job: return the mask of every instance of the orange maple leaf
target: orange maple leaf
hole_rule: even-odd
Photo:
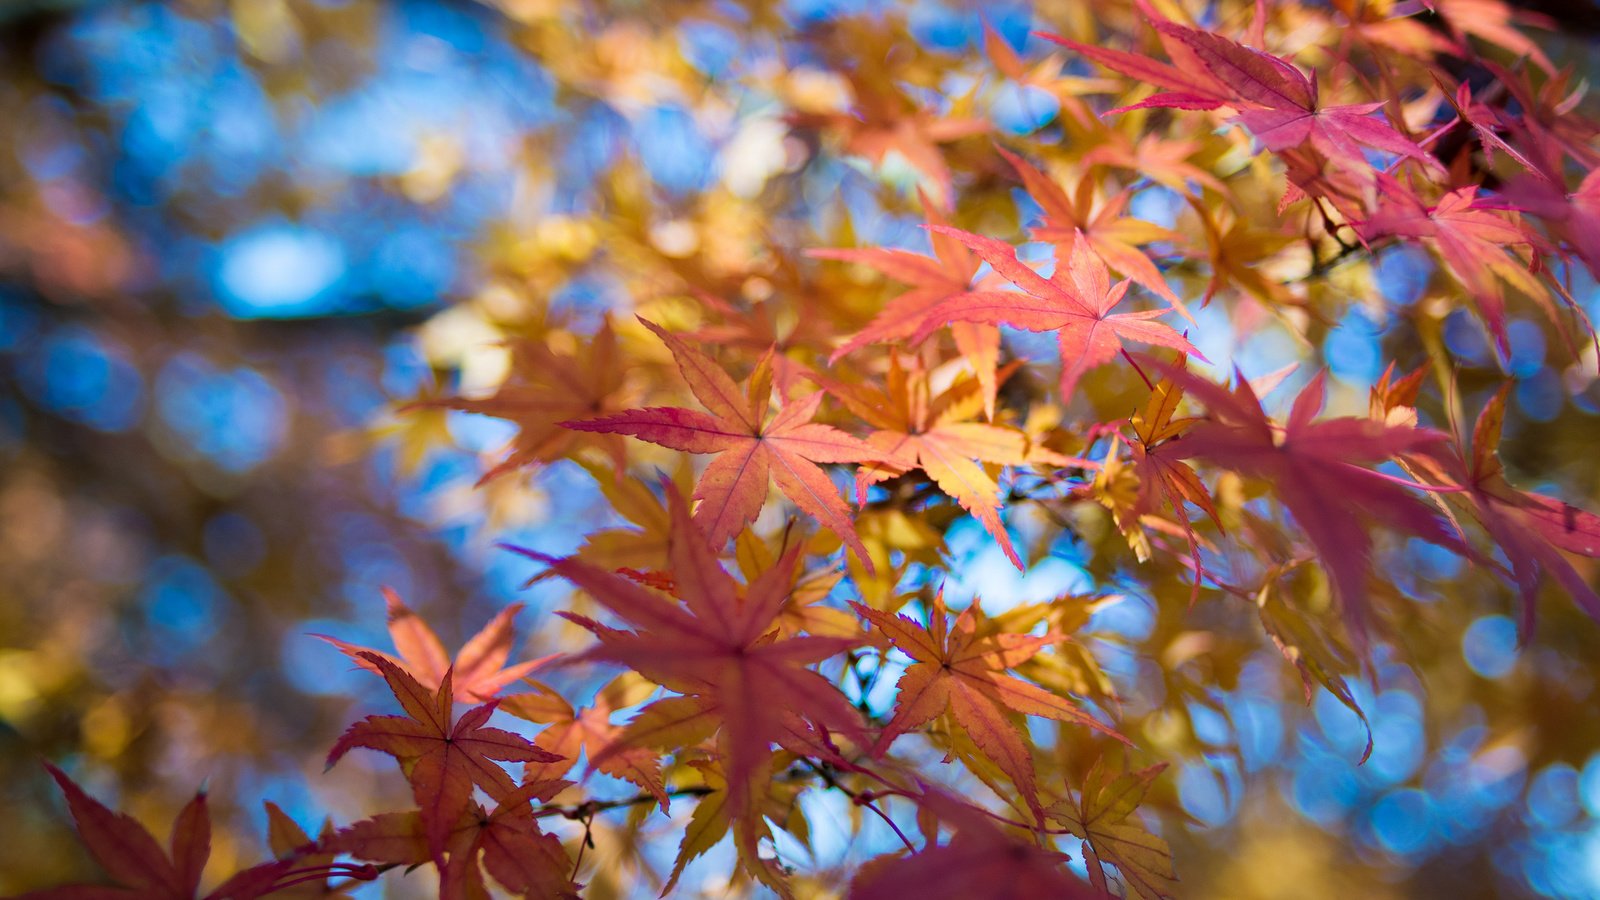
[[[1127,739],[1069,700],[1005,673],[1060,639],[1057,635],[998,634],[978,636],[979,600],[975,600],[959,614],[953,625],[948,622],[942,592],[935,595],[926,627],[905,616],[886,613],[855,602],[851,606],[914,662],[899,679],[895,713],[875,744],[874,754],[882,754],[897,737],[948,712],[979,749],[1012,780],[1031,809],[1041,814],[1030,744],[1016,721],[1025,714],[1081,724],[1123,741]]]
[[[974,289],[973,279],[981,262],[969,248],[945,233],[930,231],[933,258],[897,248],[817,248],[805,252],[813,258],[860,263],[913,287],[888,302],[873,321],[833,352],[829,363],[836,363],[842,356],[869,344],[908,339],[919,332],[927,313],[945,299]],[[983,388],[984,410],[987,417],[994,418],[1000,339],[998,326],[967,322],[952,323],[952,334],[958,350],[972,367]],[[926,195],[922,198],[929,225],[949,225],[948,221]]]
[[[971,379],[956,382],[938,396],[932,398],[927,374],[918,357],[908,371],[900,366],[898,356],[891,356],[886,392],[855,384],[846,384],[813,374],[813,379],[842,401],[848,409],[876,428],[866,441],[901,461],[863,465],[857,472],[858,502],[864,502],[866,487],[919,469],[984,525],[1019,571],[1025,569],[1000,518],[999,484],[982,464],[1020,465],[1033,460],[1026,435],[1020,430],[968,421],[977,411],[979,386]]]
[[[536,693],[515,695],[504,700],[500,707],[507,713],[546,726],[534,740],[535,745],[560,755],[560,761],[527,767],[526,780],[544,780],[562,777],[575,765],[581,752],[587,751],[590,768],[628,781],[651,793],[666,813],[670,806],[658,758],[643,748],[618,744],[618,738],[623,728],[610,722],[612,711],[643,701],[643,697],[632,698],[642,680],[625,674],[600,690],[590,706],[580,711],[549,687],[535,682]],[[646,689],[654,687],[644,682]]]
[[[1070,257],[1063,260],[1058,247],[1058,271],[1048,279],[1017,258],[1015,248],[1001,241],[952,228],[933,226],[934,230],[948,233],[973,249],[1003,277],[1027,293],[974,291],[947,299],[925,317],[923,333],[951,321],[969,321],[1010,325],[1031,331],[1056,331],[1062,359],[1061,390],[1064,403],[1070,397],[1077,382],[1085,372],[1111,361],[1124,351],[1123,340],[1168,347],[1204,359],[1200,352],[1170,326],[1149,320],[1166,313],[1162,310],[1111,314],[1128,290],[1127,280],[1111,286],[1105,263],[1080,233],[1073,243]]]
[[[625,446],[620,436],[576,434],[558,424],[566,420],[624,408],[624,384],[626,372],[608,313],[592,339],[582,340],[571,354],[557,353],[541,340],[524,339],[510,343],[511,371],[505,382],[489,397],[475,399],[458,397],[434,402],[438,406],[507,420],[520,428],[503,461],[488,470],[479,480],[480,484],[519,467],[553,462],[571,455],[585,446],[595,446],[608,456],[619,474],[626,466]]]

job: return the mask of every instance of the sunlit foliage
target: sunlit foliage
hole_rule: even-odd
[[[63,884],[105,885],[139,897],[374,896],[1193,897],[1594,896],[1600,887],[1599,469],[1600,155],[1593,6],[1444,0],[1428,3],[1076,2],[970,7],[958,3],[201,0],[166,4],[24,4],[0,10],[0,381],[0,795],[14,812],[0,849],[0,891],[79,896]]]

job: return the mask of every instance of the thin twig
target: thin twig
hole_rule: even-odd
[[[831,770],[824,765],[820,765],[807,758],[802,758],[800,762],[817,774],[828,787],[841,791],[857,805],[870,810],[883,820],[903,843],[907,850],[914,853],[916,849],[914,845],[886,812],[876,806],[874,801],[877,795],[871,791],[859,792],[846,787],[835,778]]]

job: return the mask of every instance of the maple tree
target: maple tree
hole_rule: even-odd
[[[1501,456],[1541,397],[1575,405],[1600,368],[1585,304],[1600,270],[1600,124],[1568,63],[1526,29],[1541,23],[1496,0],[1401,4],[1140,3],[1090,3],[1096,15],[1039,15],[1037,39],[1019,46],[984,22],[987,56],[920,46],[896,15],[804,29],[756,4],[738,5],[737,27],[797,45],[796,62],[740,75],[770,97],[773,161],[753,188],[740,182],[731,150],[721,180],[678,191],[643,158],[595,163],[606,183],[563,214],[560,235],[504,251],[509,287],[442,312],[478,323],[431,358],[431,382],[395,404],[403,423],[380,431],[406,473],[489,419],[507,441],[472,455],[483,546],[533,594],[502,607],[451,656],[448,623],[381,589],[392,652],[317,633],[401,714],[370,714],[327,738],[327,783],[357,783],[363,766],[399,770],[387,796],[308,835],[278,805],[266,804],[269,860],[226,875],[208,869],[211,821],[204,792],[180,810],[168,847],[47,763],[83,844],[109,884],[42,889],[31,897],[333,896],[368,880],[410,878],[448,898],[686,895],[719,887],[790,898],[1186,896],[1185,867],[1205,865],[1193,795],[1168,774],[1241,760],[1239,685],[1352,712],[1350,764],[1365,764],[1386,740],[1372,698],[1418,671],[1440,672],[1467,620],[1517,608],[1517,640],[1530,646],[1551,615],[1573,634],[1600,632],[1600,516],[1559,498],[1584,472],[1538,477]],[[706,120],[729,121],[736,107],[639,28],[606,25],[604,51],[569,53],[568,20],[507,2],[504,10],[570,101],[634,111],[656,92],[708,91]],[[1354,372],[1330,336],[1364,313],[1389,323],[1371,350],[1387,371]],[[1424,274],[1418,297],[1397,301],[1377,270],[1398,260]],[[509,508],[554,529],[494,534]],[[560,293],[577,283],[620,286],[596,305]],[[1049,104],[1021,126],[999,97]],[[1464,572],[1440,589],[1424,573],[1449,564]],[[376,597],[360,597],[359,616],[376,622]]]

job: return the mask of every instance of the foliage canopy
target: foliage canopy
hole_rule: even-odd
[[[596,162],[586,200],[490,240],[483,290],[453,301],[420,329],[432,374],[376,442],[412,469],[453,441],[449,425],[497,419],[510,441],[482,459],[473,505],[490,540],[549,471],[584,480],[585,494],[549,492],[549,516],[588,518],[567,543],[504,539],[539,615],[504,608],[452,657],[430,623],[386,589],[390,651],[324,638],[386,686],[403,715],[371,715],[327,736],[329,780],[388,756],[407,786],[366,784],[377,801],[312,838],[269,803],[270,860],[213,873],[206,794],[179,810],[169,847],[49,767],[110,896],[326,896],[370,881],[432,878],[448,897],[690,894],[689,866],[711,853],[732,887],[791,897],[1182,897],[1191,854],[1204,890],[1273,896],[1202,860],[1201,821],[1168,767],[1251,779],[1238,698],[1347,707],[1337,744],[1363,764],[1387,741],[1373,697],[1474,691],[1455,648],[1474,619],[1514,611],[1522,645],[1552,648],[1548,672],[1575,670],[1574,700],[1592,711],[1595,647],[1600,517],[1564,500],[1595,488],[1587,422],[1523,470],[1499,452],[1552,405],[1594,414],[1598,343],[1587,314],[1600,270],[1600,127],[1573,61],[1531,36],[1553,24],[1495,0],[1310,4],[1121,2],[1040,6],[1025,44],[985,24],[982,53],[918,42],[897,10],[812,21],[756,3],[668,5],[668,18],[756,48],[709,77],[623,3],[578,10],[503,0],[507,25],[568,107],[603,106],[629,118],[670,95],[728,130],[720,175],[673,177],[681,146]],[[1519,721],[1515,699],[1479,709],[1497,740],[1544,764],[1581,760],[1600,745],[1593,725]],[[552,143],[520,147],[531,182],[553,191]],[[563,300],[571,286],[602,278],[612,287],[597,303]],[[1373,321],[1365,355],[1331,349]],[[518,626],[546,656],[514,658]],[[88,888],[46,888],[31,897],[102,896]]]

